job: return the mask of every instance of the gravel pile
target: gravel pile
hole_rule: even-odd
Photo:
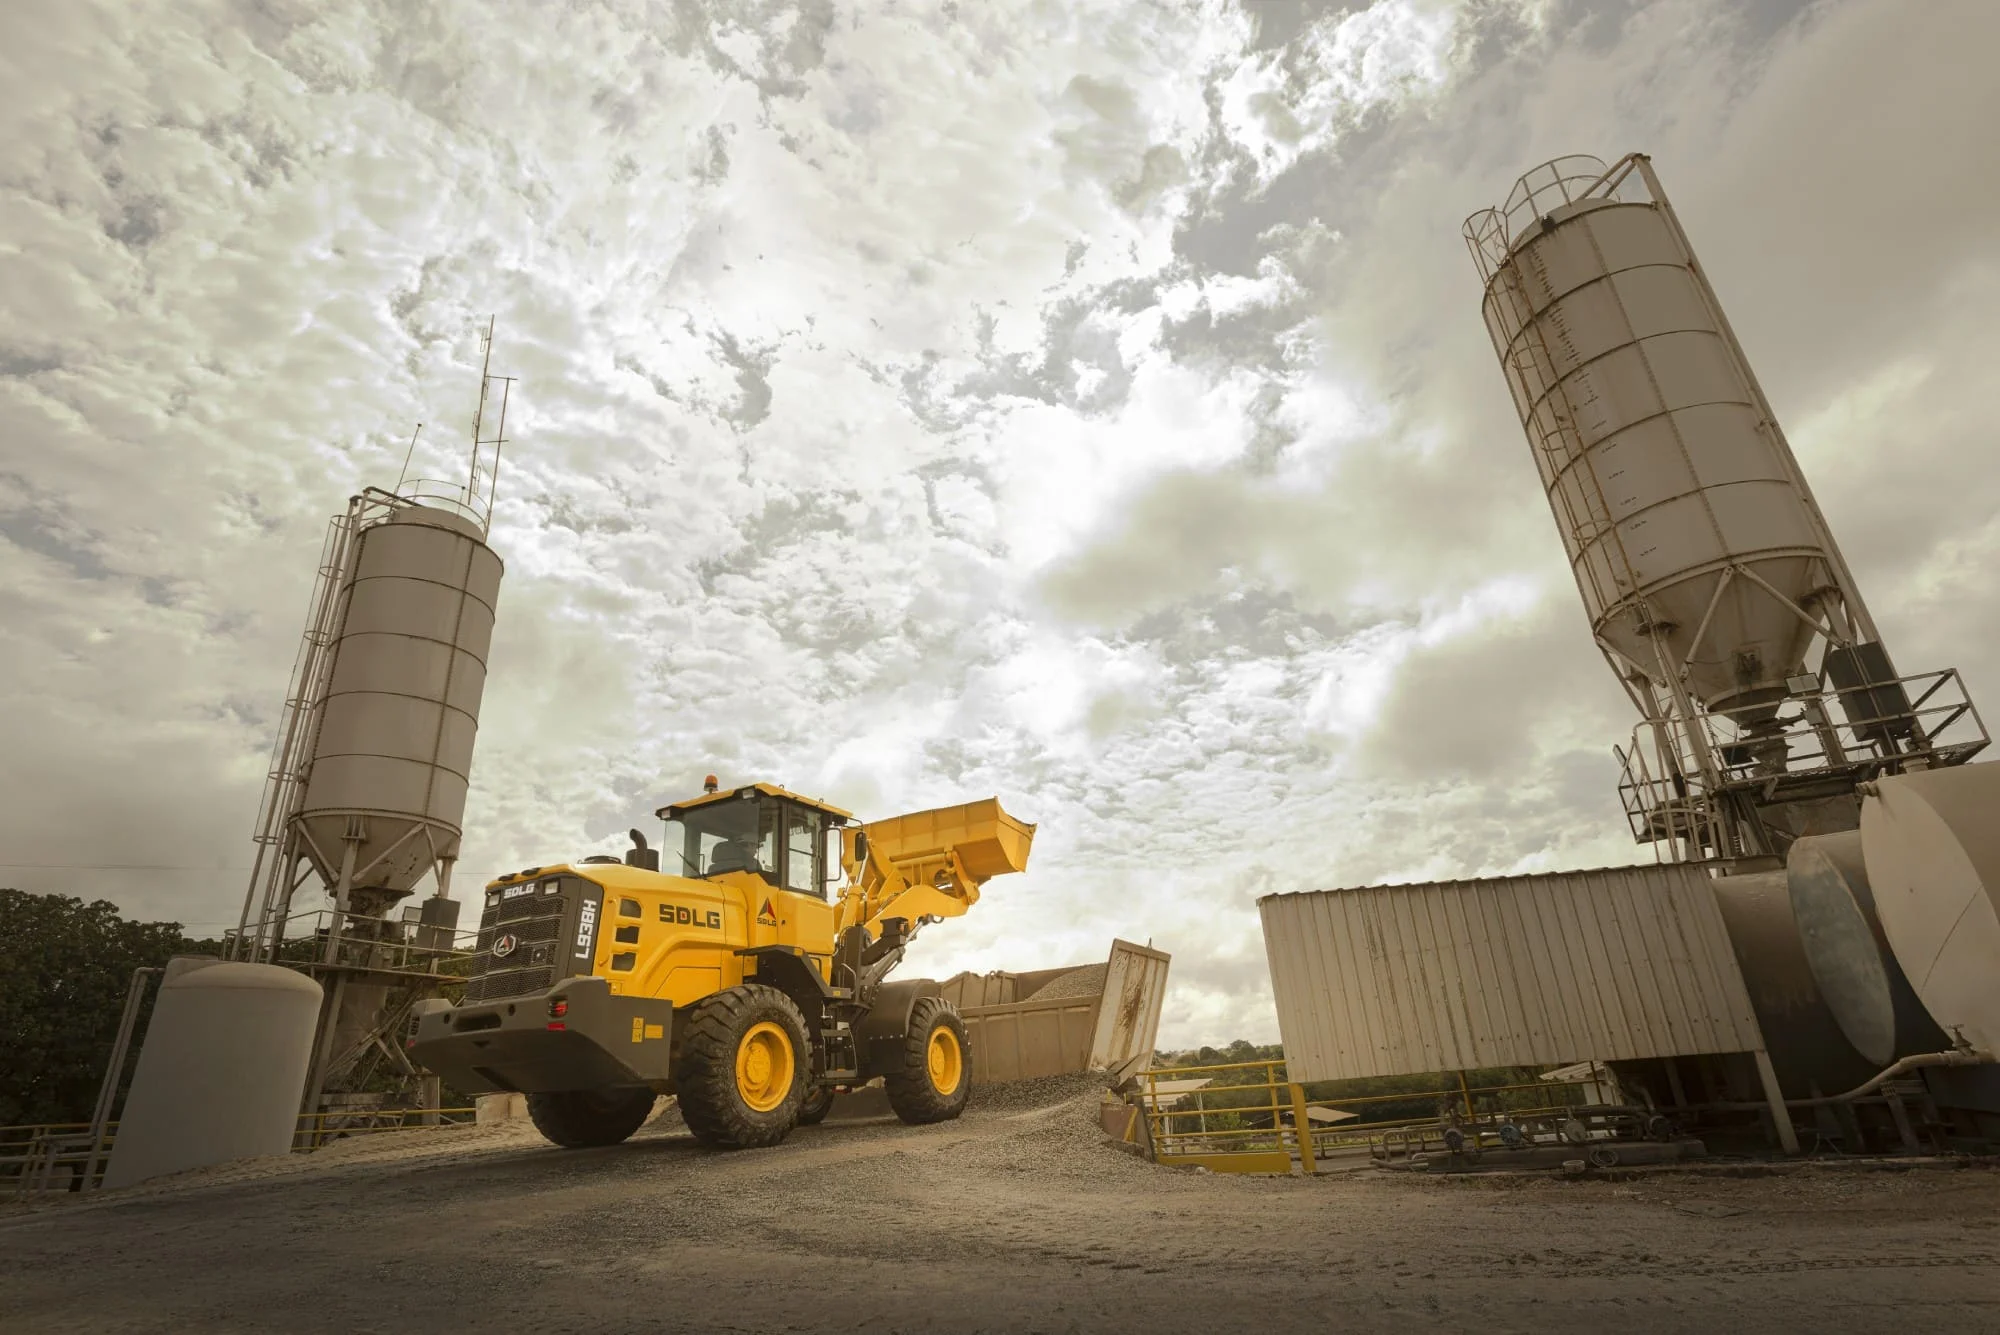
[[[1095,1073],[1079,1073],[1005,1082],[975,1083],[968,1097],[968,1110],[975,1113],[1003,1115],[1053,1108],[1083,1101],[1093,1106],[1107,1086],[1106,1078]]]
[[[1108,964],[1097,964],[1076,969],[1052,980],[1025,999],[1038,1001],[1089,996],[1103,992],[1108,972]]]

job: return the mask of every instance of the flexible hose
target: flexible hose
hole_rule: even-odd
[[[1925,1068],[1968,1066],[1994,1063],[1994,1055],[1972,1048],[1960,1048],[1941,1052],[1913,1055],[1898,1060],[1861,1085],[1842,1094],[1802,1100],[1787,1100],[1787,1106],[1811,1106],[1847,1102],[1867,1095],[1883,1084],[1910,1070]]]
[[[1981,1050],[1968,1047],[1945,1051],[1904,1057],[1853,1089],[1837,1095],[1785,1100],[1785,1106],[1791,1108],[1820,1106],[1850,1102],[1866,1096],[1887,1082],[1911,1070],[1926,1068],[1971,1066],[1991,1064],[2000,1059]],[[1734,1102],[1697,1105],[1708,1110],[1765,1111],[1771,1106],[1763,1102]]]

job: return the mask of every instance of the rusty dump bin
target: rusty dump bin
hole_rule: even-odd
[[[1095,1070],[1125,1074],[1143,1067],[1154,1049],[1170,959],[1167,953],[1117,939],[1106,962],[1021,973],[960,974],[940,984],[940,994],[956,1004],[969,1030],[974,1083],[1000,1082]]]

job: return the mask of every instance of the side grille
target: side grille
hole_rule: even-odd
[[[542,991],[558,979],[559,945],[574,897],[566,879],[559,893],[546,893],[548,882],[538,883],[534,893],[490,904],[482,914],[477,946],[481,956],[480,969],[468,983],[463,1002],[476,1003],[504,999]],[[496,957],[491,953],[496,940],[503,936],[513,936],[516,945],[505,957]]]

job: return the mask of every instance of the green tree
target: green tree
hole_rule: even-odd
[[[144,923],[125,920],[113,903],[0,888],[0,1125],[89,1120],[135,967],[163,965],[171,955],[198,952],[200,943],[187,942],[178,923]]]

